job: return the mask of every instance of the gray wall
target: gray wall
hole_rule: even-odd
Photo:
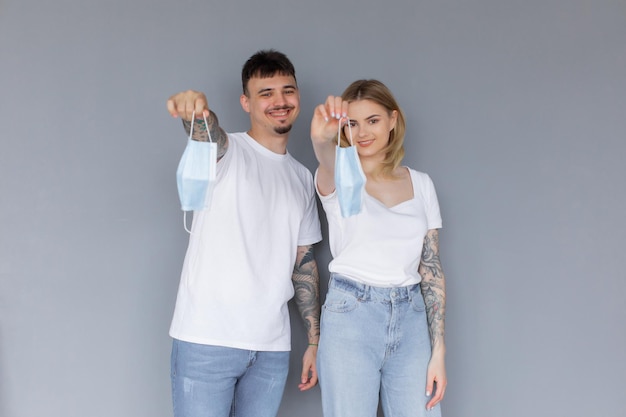
[[[448,284],[447,334],[449,387],[443,406],[446,417],[622,416],[626,405],[626,326],[624,252],[626,245],[626,2],[622,0],[445,0],[333,1],[297,2],[282,0],[184,1],[144,0],[1,0],[0,5],[0,411],[1,417],[170,416],[168,329],[186,242],[173,174],[186,141],[179,122],[166,115],[166,97],[185,88],[203,89],[227,130],[245,130],[249,121],[239,106],[239,71],[245,59],[259,48],[275,47],[289,54],[297,68],[304,106],[289,149],[311,169],[315,166],[307,131],[313,107],[358,77],[378,77],[392,88],[408,116],[407,165],[429,173],[437,186],[444,217],[441,248]],[[299,394],[291,377],[280,416],[320,417],[319,389]],[[303,325],[294,319],[293,377],[297,371],[304,343]],[[327,278],[328,249],[324,243],[317,249],[324,282]]]

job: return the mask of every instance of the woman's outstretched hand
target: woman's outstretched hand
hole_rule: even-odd
[[[339,126],[339,123],[345,124],[347,115],[348,106],[348,102],[337,96],[328,96],[326,102],[317,106],[314,111],[313,118],[311,124],[311,137],[314,143],[324,143],[336,139]]]

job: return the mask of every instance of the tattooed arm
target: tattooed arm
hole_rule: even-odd
[[[225,154],[228,147],[228,137],[225,131],[219,125],[218,119],[214,112],[209,109],[206,97],[203,93],[191,90],[188,90],[174,95],[169,98],[167,102],[167,107],[170,114],[174,117],[181,117],[185,130],[189,136],[191,125],[191,120],[195,112],[195,118],[193,128],[193,134],[192,139],[199,141],[208,141],[207,126],[205,125],[202,115],[206,116],[209,130],[212,141],[217,143],[218,149],[217,157],[220,158]]]
[[[437,228],[428,231],[424,241],[419,272],[422,278],[421,288],[425,303],[432,350],[430,363],[428,367],[427,384],[427,396],[433,395],[427,405],[427,409],[434,407],[444,396],[447,380],[445,369],[445,353],[444,330],[445,306],[445,280],[439,257],[439,237]],[[435,386],[435,391],[433,394],[433,386]]]
[[[297,249],[296,263],[294,269],[292,279],[295,291],[295,301],[306,328],[309,346],[304,354],[301,381],[298,388],[302,391],[307,390],[316,385],[317,381],[316,360],[317,346],[319,339],[320,329],[319,276],[312,245],[300,246]]]
[[[228,147],[228,137],[226,133],[219,125],[218,119],[215,113],[209,110],[209,114],[207,120],[209,131],[212,141],[217,143],[218,150],[217,155],[218,161],[225,154]],[[207,133],[207,129],[203,119],[196,118],[194,122],[192,139],[205,142],[209,140],[209,136]],[[189,135],[191,126],[191,121],[183,119],[183,125],[188,135]]]

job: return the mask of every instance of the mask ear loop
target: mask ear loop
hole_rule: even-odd
[[[208,137],[209,142],[213,143],[212,138],[208,127],[208,123],[206,117],[203,112],[203,119],[205,123],[205,126]],[[190,129],[189,140],[192,140],[193,130],[193,129],[195,122],[195,111],[193,111],[192,114],[192,121],[190,125]]]
[[[209,141],[209,142],[213,143],[211,135],[208,127],[208,123],[203,111],[203,119],[205,123],[205,126]],[[192,140],[193,130],[193,129],[195,122],[195,111],[193,111],[192,114],[192,120],[190,128],[189,140]],[[187,228],[187,224],[186,217],[187,211],[184,211],[184,215],[183,220],[184,229],[190,234],[191,234],[191,229]]]
[[[205,127],[208,137],[209,142],[213,143],[211,135],[209,130],[208,125],[207,119],[203,111],[203,118],[205,123]]]
[[[353,140],[350,122],[350,119],[346,116],[344,116],[339,119],[338,128],[338,138],[337,142],[339,143],[337,145],[339,148],[340,144],[340,137],[342,125],[341,126],[341,121],[346,118],[349,132],[349,135],[350,145],[353,146]]]

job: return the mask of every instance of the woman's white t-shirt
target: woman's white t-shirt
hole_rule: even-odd
[[[336,191],[326,196],[319,195],[328,220],[330,249],[333,259],[329,265],[330,272],[343,275],[363,284],[380,287],[397,287],[419,283],[421,278],[418,272],[422,251],[424,238],[428,230],[442,228],[442,221],[438,201],[432,180],[427,174],[408,168],[413,187],[413,198],[390,208],[365,192],[361,213],[344,219],[341,215]]]

